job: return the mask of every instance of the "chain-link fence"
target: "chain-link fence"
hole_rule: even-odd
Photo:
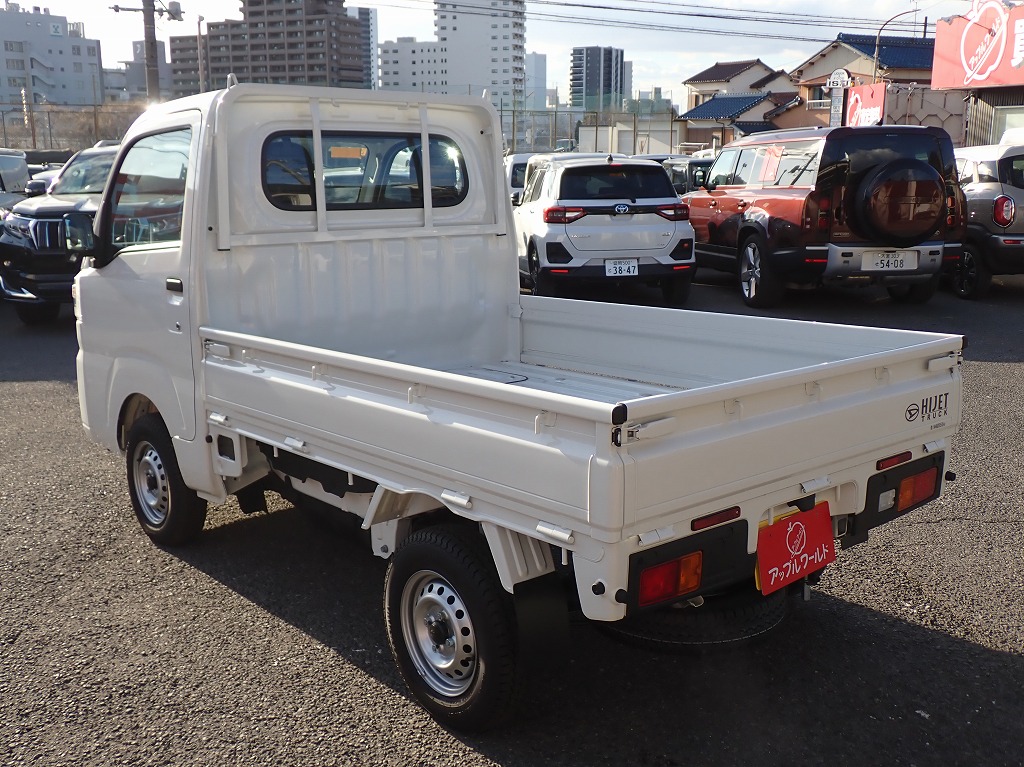
[[[641,114],[629,112],[594,112],[524,111],[503,110],[501,116],[506,152],[586,151],[611,152],[630,154],[647,154],[678,153],[682,142],[686,142],[684,122],[678,121],[672,113]]]
[[[19,103],[0,103],[0,146],[25,150],[69,150],[74,151],[91,146],[100,140],[120,139],[134,120],[145,110],[145,104],[138,103],[89,106],[30,105],[24,107]]]

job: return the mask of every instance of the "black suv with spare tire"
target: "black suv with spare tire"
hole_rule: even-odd
[[[764,308],[780,303],[787,287],[807,288],[830,284],[884,285],[893,299],[923,304],[935,293],[943,264],[959,260],[965,231],[963,193],[959,187],[951,138],[942,128],[888,125],[881,126],[816,128],[765,132],[740,139],[725,146],[709,171],[704,188],[683,197],[690,207],[698,266],[735,272],[746,305]]]

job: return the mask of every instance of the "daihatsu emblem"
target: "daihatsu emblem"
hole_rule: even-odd
[[[625,204],[617,204],[614,209],[617,215],[625,214],[629,212],[629,206]]]

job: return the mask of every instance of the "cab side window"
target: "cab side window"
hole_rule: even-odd
[[[722,151],[709,171],[709,184],[715,186],[733,184],[733,171],[739,151],[734,149],[728,149]]]
[[[181,235],[183,205],[192,133],[190,128],[182,128],[141,138],[129,149],[117,171],[112,194],[109,239],[115,251],[127,246],[180,241]]]

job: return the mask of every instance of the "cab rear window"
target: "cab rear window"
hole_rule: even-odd
[[[326,210],[355,210],[407,208],[423,208],[427,183],[432,208],[456,206],[467,197],[469,184],[463,153],[451,138],[435,135],[430,136],[426,164],[419,135],[323,132],[319,146],[315,146],[312,131],[289,131],[271,134],[263,144],[261,156],[262,185],[268,200],[276,207],[285,210],[311,211],[317,208],[316,158],[319,154],[323,171],[323,190]]]
[[[560,182],[559,199],[630,199],[675,197],[675,193],[667,173],[662,166],[619,165],[611,164],[578,168],[568,168],[563,171]]]

